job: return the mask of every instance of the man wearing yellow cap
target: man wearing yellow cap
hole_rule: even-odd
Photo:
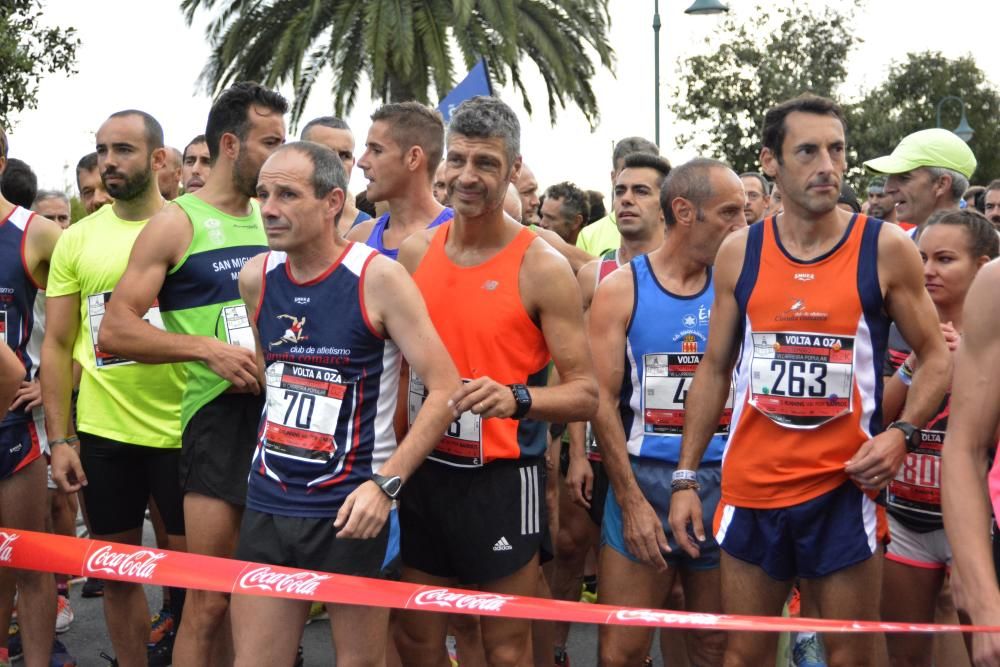
[[[975,156],[966,143],[951,131],[936,128],[915,132],[903,138],[890,155],[873,159],[863,163],[866,168],[876,173],[888,175],[884,191],[894,199],[898,220],[916,225],[918,230],[936,210],[958,208],[962,195],[969,186],[969,181],[977,165]]]

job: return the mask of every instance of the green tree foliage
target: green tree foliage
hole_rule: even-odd
[[[729,14],[707,40],[707,54],[689,58],[683,66],[672,107],[678,118],[692,124],[695,129],[691,134],[678,136],[678,144],[694,144],[703,155],[714,155],[729,162],[737,172],[758,170],[760,127],[764,111],[775,104],[805,92],[832,97],[846,77],[846,57],[858,40],[851,26],[855,3],[849,1],[838,8],[827,8],[820,12],[802,2],[791,6],[759,5],[748,15]]]
[[[526,111],[533,109],[524,85],[524,60],[531,60],[547,86],[550,116],[571,102],[578,106],[592,125],[598,121],[598,105],[591,83],[595,70],[592,53],[604,67],[612,68],[613,54],[606,35],[610,19],[606,0],[268,0],[182,0],[181,7],[190,22],[199,9],[215,12],[206,33],[214,50],[200,78],[209,92],[217,92],[236,80],[255,79],[269,86],[289,83],[294,87],[293,122],[297,121],[321,71],[332,72],[333,112],[341,116],[355,105],[363,76],[371,83],[370,97],[384,101],[418,100],[431,103],[430,87],[435,87],[435,101],[447,94],[464,71],[455,73],[452,45],[456,46],[467,70],[482,56],[486,56],[493,80],[503,85],[510,81],[521,93]]]
[[[75,37],[75,28],[49,28],[39,25],[41,10],[40,0],[3,0],[0,4],[0,123],[9,128],[14,114],[25,109],[34,109],[37,103],[38,82],[43,75],[59,72],[74,74],[75,53],[80,41]]]
[[[976,132],[969,144],[977,158],[978,166],[972,180],[982,185],[1000,176],[1000,128],[997,123],[1000,112],[1000,96],[970,56],[952,60],[937,52],[909,53],[905,61],[892,65],[886,81],[864,95],[858,103],[849,107],[849,147],[852,154],[850,163],[853,175],[860,176],[862,161],[890,153],[901,138],[912,132],[936,126],[936,106],[945,96],[954,96],[964,99],[968,121]],[[941,125],[947,129],[954,129],[959,123],[962,109],[956,101],[947,101],[941,108]]]

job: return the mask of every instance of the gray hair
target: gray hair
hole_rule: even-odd
[[[309,121],[303,128],[300,135],[301,139],[305,140],[311,128],[317,126],[326,127],[332,129],[338,129],[350,131],[350,128],[346,121],[340,118],[332,116],[320,116]]]
[[[747,172],[740,174],[740,179],[749,178],[757,179],[760,182],[764,196],[768,196],[770,193],[770,185],[766,178],[760,172]]]
[[[64,192],[56,190],[39,190],[36,195],[32,206],[33,210],[39,204],[44,201],[52,199],[59,199],[69,204],[69,197]]]
[[[621,161],[630,154],[641,153],[652,155],[659,156],[659,149],[657,145],[651,141],[642,137],[636,136],[631,136],[618,141],[615,145],[613,150],[612,163],[613,170],[618,170],[618,166]]]
[[[717,160],[706,158],[695,158],[672,169],[661,188],[660,201],[661,209],[668,227],[673,226],[677,222],[672,210],[672,204],[673,200],[680,197],[690,201],[696,208],[696,217],[699,221],[703,219],[702,207],[714,194],[711,184],[710,173],[712,169],[730,169],[727,164]]]
[[[957,202],[961,200],[964,193],[969,187],[969,180],[962,174],[952,169],[941,167],[924,167],[931,175],[935,180],[945,175],[951,177],[951,184],[950,193],[952,201]]]
[[[275,153],[291,150],[295,151],[308,157],[314,166],[311,182],[316,198],[322,198],[328,195],[333,189],[338,188],[347,193],[347,179],[346,172],[338,155],[333,151],[325,146],[311,142],[299,141],[286,144],[279,148]]]
[[[509,169],[520,154],[520,123],[512,109],[500,99],[487,96],[477,96],[464,101],[452,115],[448,130],[449,139],[455,133],[466,137],[483,139],[500,138],[503,142]]]

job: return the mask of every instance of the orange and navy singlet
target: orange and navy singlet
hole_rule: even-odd
[[[456,265],[447,256],[444,246],[454,222],[449,220],[437,228],[427,251],[413,277],[425,300],[432,321],[462,378],[467,381],[486,376],[499,383],[545,386],[550,355],[541,330],[524,308],[519,289],[519,275],[524,255],[537,236],[525,227],[502,251],[481,264],[467,267]],[[547,439],[547,423],[527,418],[519,420],[493,418],[482,420],[470,411],[451,424],[429,459],[459,467],[478,467],[499,459],[531,459],[543,456]],[[409,420],[411,425],[426,393],[421,380],[411,373],[409,393]]]
[[[843,467],[865,441],[882,430],[882,363],[886,353],[889,326],[878,276],[878,240],[882,221],[855,214],[835,248],[808,262],[792,257],[781,244],[775,217],[750,226],[743,266],[735,292],[741,315],[742,343],[736,369],[736,402],[722,469],[722,500],[730,506],[764,509],[787,507],[802,503],[837,488],[848,479]]]

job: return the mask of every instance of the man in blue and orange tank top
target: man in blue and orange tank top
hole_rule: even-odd
[[[690,523],[698,542],[706,543],[696,469],[713,436],[730,392],[734,362],[736,387],[731,426],[723,459],[721,500],[715,518],[716,538],[721,548],[722,604],[727,614],[778,615],[794,581],[799,578],[804,601],[811,599],[825,618],[877,619],[884,515],[873,499],[895,475],[917,433],[912,424],[928,421],[944,396],[950,360],[924,285],[920,259],[912,243],[898,227],[836,208],[846,163],[845,121],[839,107],[828,99],[806,95],[771,108],[764,118],[761,160],[765,173],[775,179],[783,197],[783,212],[728,237],[719,251],[709,342],[688,394],[681,455],[672,483],[670,525],[682,548],[696,556],[700,545],[687,534]],[[921,360],[901,419],[882,431],[881,369],[891,319]],[[867,664],[885,649],[879,635],[828,635],[825,640],[830,665]],[[730,633],[725,665],[759,665],[774,661],[777,636],[757,633]]]
[[[447,401],[460,385],[457,372],[433,326],[416,286],[404,268],[366,245],[344,241],[336,231],[348,184],[341,161],[332,150],[311,142],[297,142],[281,148],[265,163],[257,189],[271,252],[254,257],[241,271],[240,290],[251,316],[267,399],[250,476],[247,501],[236,556],[243,560],[366,577],[379,577],[384,569],[389,543],[389,508],[453,419]],[[292,663],[310,602],[245,595],[232,598],[236,666]],[[328,605],[337,657],[351,664],[384,664],[389,610],[383,607]],[[393,425],[401,353],[424,380],[428,396],[419,417],[397,448]],[[273,569],[258,568],[242,577],[236,592],[251,591],[275,583]]]
[[[550,550],[544,494],[544,453],[547,443],[547,423],[588,420],[596,407],[596,390],[584,333],[579,291],[568,263],[535,234],[503,214],[502,205],[508,184],[517,178],[521,162],[518,118],[502,100],[479,96],[463,103],[450,121],[445,175],[455,218],[436,229],[416,233],[403,243],[399,260],[411,272],[428,305],[431,318],[466,384],[451,399],[454,423],[403,491],[400,508],[403,579],[433,586],[461,583],[503,603],[503,594],[534,595],[541,552]],[[439,614],[402,613],[397,643],[408,664],[435,666],[447,663],[444,643],[446,618]],[[519,664],[528,646],[529,620],[481,617],[483,647],[490,664]],[[406,409],[411,421],[420,413],[426,391],[421,378],[411,372]],[[559,373],[560,384],[545,386],[550,357]],[[424,603],[440,608],[441,600],[429,598]]]
[[[238,287],[239,270],[251,258],[267,248],[256,195],[257,178],[264,160],[284,142],[286,102],[279,94],[254,83],[240,81],[218,96],[208,115],[205,133],[213,165],[204,187],[178,198],[153,217],[137,238],[126,269],[103,317],[99,343],[103,350],[144,363],[184,363],[185,384],[180,409],[182,440],[180,467],[189,551],[231,558],[246,497],[247,479],[262,403],[251,329]],[[208,665],[226,661],[221,657],[213,658],[213,645],[225,655],[228,633],[217,631],[227,615],[228,599],[221,593],[193,590],[187,598],[173,658],[184,665]],[[155,328],[140,318],[156,300],[159,304],[165,330]]]
[[[656,159],[640,155],[628,157],[615,189],[619,226],[625,226],[627,209],[617,206],[619,199],[632,198],[641,207],[661,211],[667,232],[661,248],[635,258],[600,284],[591,307],[589,331],[601,397],[594,428],[611,487],[605,506],[599,576],[599,603],[652,608],[661,607],[679,574],[688,611],[719,613],[719,549],[714,542],[706,543],[696,559],[681,551],[668,526],[671,477],[677,467],[685,412],[685,395],[705,348],[713,297],[712,263],[725,236],[746,226],[743,186],[736,174],[720,161],[697,159],[675,168],[660,188],[636,159]],[[640,664],[652,637],[651,629],[602,626],[600,634],[601,664]],[[729,401],[698,471],[699,496],[707,508],[714,508],[719,498],[720,463],[732,412]],[[688,645],[692,665],[719,664],[726,638],[719,632],[694,632]]]

